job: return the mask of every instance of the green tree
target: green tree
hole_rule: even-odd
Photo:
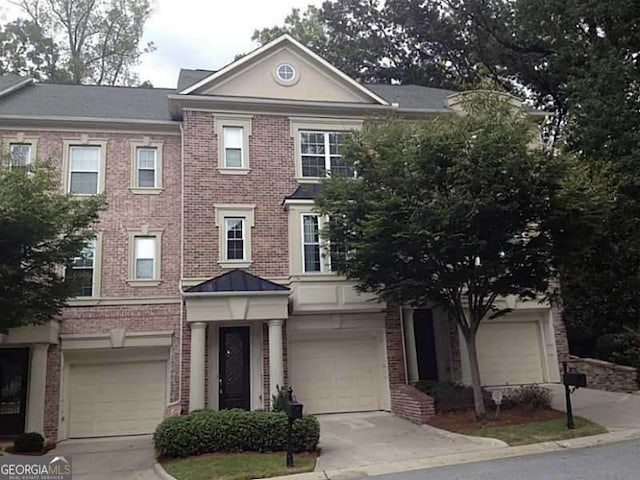
[[[10,328],[46,322],[56,316],[78,286],[63,277],[63,267],[78,257],[86,244],[94,235],[92,228],[105,205],[104,198],[100,196],[81,198],[59,192],[59,181],[54,168],[41,163],[26,174],[22,169],[0,168],[0,312],[0,333],[6,333]]]
[[[345,147],[344,157],[358,172],[356,180],[335,176],[324,181],[322,193],[316,203],[318,212],[329,217],[325,238],[344,248],[332,248],[332,265],[337,271],[358,282],[358,289],[373,292],[389,302],[417,306],[441,304],[456,321],[466,343],[474,392],[476,416],[485,415],[475,337],[481,323],[509,312],[498,300],[510,294],[529,299],[548,293],[550,280],[554,278],[554,258],[577,244],[572,231],[561,231],[560,226],[571,220],[572,229],[591,212],[589,191],[584,182],[567,180],[570,171],[581,176],[567,159],[530,147],[536,130],[524,112],[503,101],[477,96],[465,106],[469,115],[444,115],[422,122],[391,121],[366,127]],[[572,202],[572,195],[563,194],[565,186],[579,194],[579,204]],[[596,227],[581,229],[585,234]]]
[[[143,54],[154,50],[153,44],[140,45],[144,26],[150,15],[151,11],[149,0],[20,0],[16,2],[22,9],[31,23],[37,27],[43,36],[54,41],[70,83],[79,84],[85,83],[101,85],[133,85],[139,81],[134,69]]]

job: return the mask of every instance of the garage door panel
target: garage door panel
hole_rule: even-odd
[[[128,362],[88,365],[80,364],[71,366],[69,376],[69,395],[70,399],[69,416],[69,436],[73,438],[152,433],[163,418],[166,392],[166,361],[150,361],[148,362]]]
[[[482,324],[478,332],[477,341],[478,358],[482,383],[488,385],[523,384],[543,382],[542,361],[542,351],[540,343],[539,326],[538,322],[500,322]]]
[[[327,331],[304,335],[290,335],[289,354],[289,367],[290,381],[299,400],[305,404],[305,410],[311,413],[327,413],[372,410],[377,410],[380,406],[379,392],[381,383],[381,364],[379,356],[379,339],[370,331],[361,332]]]

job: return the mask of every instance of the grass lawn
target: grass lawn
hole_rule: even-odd
[[[247,480],[264,477],[268,477],[313,471],[315,465],[316,453],[300,453],[294,455],[294,468],[287,469],[285,465],[286,459],[286,452],[262,453],[244,452],[246,453],[217,453],[179,459],[163,461],[162,465],[167,472],[178,480]]]
[[[521,424],[480,428],[465,432],[468,435],[496,438],[501,440],[512,446],[529,444],[548,441],[564,440],[579,437],[599,434],[608,432],[605,428],[578,416],[574,416],[575,429],[569,431],[566,426],[566,418],[564,417],[551,420]]]

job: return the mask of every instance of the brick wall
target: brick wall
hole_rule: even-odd
[[[288,242],[288,217],[282,206],[283,198],[295,191],[294,144],[290,134],[289,119],[284,116],[255,115],[252,120],[252,132],[249,145],[250,165],[251,171],[246,175],[224,175],[219,173],[217,154],[218,148],[213,115],[207,112],[185,111],[184,118],[185,191],[184,272],[185,278],[209,278],[223,273],[219,265],[218,230],[215,224],[214,204],[223,203],[255,205],[255,226],[252,230],[252,265],[249,269],[253,274],[269,277],[289,276]]]
[[[59,416],[60,375],[60,371],[61,359],[60,350],[58,345],[49,345],[47,355],[47,368],[45,392],[44,432],[45,438],[56,441],[58,432]]]
[[[449,335],[451,363],[451,374],[453,382],[462,382],[462,369],[460,345],[460,339],[456,320],[450,316],[448,316]]]
[[[403,342],[399,311],[397,305],[389,305],[386,312],[385,321],[385,335],[389,382],[390,386],[406,383],[404,357]]]
[[[617,392],[632,392],[640,390],[639,378],[637,369],[633,367],[619,365],[605,361],[587,358],[581,358],[573,356],[569,359],[570,369],[586,374],[587,378],[587,388]]]
[[[421,392],[411,385],[392,385],[390,388],[392,411],[395,415],[417,424],[426,424],[429,418],[435,416],[435,406],[433,398]]]

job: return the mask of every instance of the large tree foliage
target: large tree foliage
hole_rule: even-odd
[[[39,58],[52,42],[55,47],[55,52],[66,75],[62,80],[77,84],[85,83],[101,85],[129,85],[137,83],[138,79],[134,69],[137,65],[142,54],[153,49],[153,44],[140,45],[144,26],[151,12],[149,0],[20,0],[16,2],[22,9],[29,20],[18,25],[21,37],[26,35],[26,26],[35,31],[41,37],[27,48],[37,51]],[[20,54],[15,49],[4,55],[13,63],[19,62]],[[61,80],[45,70],[39,70],[40,76]]]
[[[104,206],[104,199],[100,196],[81,198],[59,192],[59,181],[54,169],[46,165],[34,167],[27,175],[22,169],[0,168],[0,312],[0,333],[5,333],[8,329],[25,325],[41,323],[53,319],[78,286],[63,277],[63,267],[78,257],[88,240],[94,236],[92,228]]]
[[[534,106],[552,113],[547,132],[556,149],[573,153],[594,176],[605,165],[616,191],[615,201],[598,237],[589,249],[565,252],[562,269],[564,314],[573,340],[583,335],[588,341],[586,347],[599,335],[632,326],[640,329],[640,304],[637,293],[640,288],[640,171],[637,160],[640,154],[640,29],[640,3],[633,0],[590,2],[574,0],[389,0],[385,2],[373,0],[330,0],[314,11],[313,30],[323,32],[323,53],[339,67],[363,81],[414,83],[438,87],[472,88],[482,86],[501,89],[525,98]],[[310,22],[297,22],[293,16],[283,29],[293,34],[304,30]],[[269,40],[269,29],[258,31],[260,41]],[[334,47],[333,38],[340,38],[340,51]],[[342,55],[341,50],[353,51],[353,57]]]
[[[318,211],[329,218],[326,239],[344,248],[333,248],[331,262],[339,272],[358,282],[358,288],[375,293],[388,301],[417,306],[442,305],[456,321],[465,341],[470,363],[476,413],[479,417],[485,414],[476,347],[476,337],[480,324],[509,312],[500,299],[509,295],[530,299],[549,292],[549,281],[554,277],[554,259],[568,249],[574,248],[596,228],[599,217],[591,207],[591,185],[580,171],[564,158],[530,147],[537,129],[522,111],[503,101],[480,97],[466,103],[467,115],[446,115],[422,122],[392,121],[365,127],[346,148],[344,159],[352,164],[358,173],[356,180],[335,176],[325,181],[317,206]],[[574,231],[584,220],[585,226],[578,232]],[[576,240],[575,233],[585,236]]]

